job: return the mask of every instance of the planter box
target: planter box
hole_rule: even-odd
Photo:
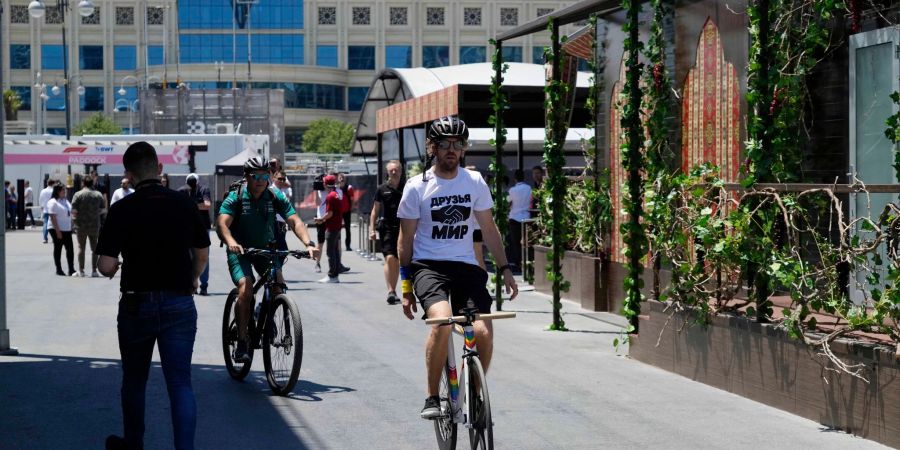
[[[606,263],[600,258],[572,251],[566,251],[561,261],[562,274],[565,280],[571,283],[570,291],[562,293],[561,298],[579,303],[586,310],[618,312],[610,310],[608,302],[608,284],[604,270]],[[548,264],[547,255],[550,248],[541,246],[534,246],[534,285],[537,292],[552,295],[552,287],[547,279],[545,268]]]
[[[678,313],[664,326],[671,312],[664,312],[665,304],[651,301],[643,304],[639,335],[631,335],[630,356],[640,361],[821,423],[900,449],[900,362],[893,348],[842,340],[832,343],[831,347],[836,356],[851,364],[864,363],[867,368],[863,373],[870,383],[840,372],[829,370],[831,363],[816,350],[788,337],[785,332],[774,325],[760,324],[738,316],[716,316],[707,328],[693,324],[691,313]]]

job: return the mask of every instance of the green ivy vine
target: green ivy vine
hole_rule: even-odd
[[[890,97],[897,108],[897,112],[890,116],[885,123],[887,127],[884,132],[885,136],[895,145],[894,157],[894,162],[893,166],[895,170],[895,175],[898,181],[900,181],[900,91],[894,91]]]
[[[509,65],[503,62],[502,53],[502,44],[491,38],[490,44],[494,46],[494,52],[492,58],[492,65],[494,72],[490,89],[490,100],[492,112],[487,121],[495,129],[495,137],[489,140],[489,145],[495,148],[489,168],[494,177],[491,191],[494,201],[494,219],[501,236],[506,236],[508,232],[508,224],[509,204],[503,184],[503,180],[507,173],[507,168],[502,162],[501,156],[507,139],[507,131],[503,119],[503,114],[508,108],[508,98],[502,88],[503,80],[503,75],[508,69]],[[502,274],[495,273],[493,279],[495,287],[495,299],[498,311],[502,309],[503,300],[502,295]]]
[[[545,108],[547,128],[544,143],[543,162],[548,171],[542,187],[541,200],[547,206],[549,214],[544,218],[550,240],[550,250],[547,256],[550,263],[547,268],[547,277],[552,286],[553,323],[548,327],[552,330],[567,330],[561,314],[561,293],[568,290],[569,284],[562,276],[560,263],[564,250],[564,243],[567,225],[564,221],[566,189],[566,178],[564,173],[565,159],[563,148],[565,142],[568,114],[568,108],[565,101],[568,85],[560,80],[562,57],[559,30],[555,19],[551,18],[548,23],[552,46],[545,48],[545,60],[551,64],[553,75],[545,87]]]
[[[639,36],[639,15],[642,9],[641,2],[634,0],[623,0],[623,7],[626,11],[626,19],[622,29],[626,34],[624,41],[624,49],[626,56],[626,80],[623,93],[628,99],[622,107],[621,124],[625,134],[622,145],[622,165],[627,174],[627,189],[623,198],[623,206],[628,216],[628,221],[623,223],[620,228],[626,248],[625,253],[628,260],[624,285],[626,296],[622,312],[630,324],[627,331],[632,334],[638,332],[638,319],[641,309],[643,278],[642,280],[643,266],[641,261],[647,252],[648,247],[647,236],[642,222],[644,189],[641,172],[645,169],[645,160],[642,150],[644,138],[644,129],[641,117],[642,96],[640,82],[643,66],[639,61],[639,56],[644,48]]]

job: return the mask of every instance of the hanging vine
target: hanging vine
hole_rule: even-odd
[[[885,136],[895,145],[894,156],[894,162],[893,166],[897,180],[900,181],[900,91],[894,91],[890,97],[897,108],[897,112],[890,116],[885,122],[887,126],[884,132]]]
[[[626,34],[624,41],[624,49],[626,56],[626,80],[623,92],[628,96],[623,108],[621,124],[625,134],[622,145],[622,165],[627,174],[627,190],[623,198],[623,206],[628,216],[628,221],[622,224],[620,229],[626,246],[625,253],[628,260],[626,276],[624,282],[626,297],[623,307],[623,313],[630,323],[628,333],[637,332],[642,296],[641,292],[643,267],[641,260],[646,255],[648,246],[644,226],[642,222],[644,186],[642,180],[642,173],[645,168],[645,162],[642,150],[644,137],[644,130],[641,118],[642,95],[640,88],[640,80],[644,65],[638,61],[644,45],[639,38],[639,15],[642,8],[638,0],[624,0],[623,4],[627,17],[622,29]]]
[[[564,173],[565,159],[563,148],[565,141],[568,110],[565,100],[568,85],[560,80],[562,57],[558,25],[552,17],[547,24],[551,34],[551,47],[545,48],[545,60],[551,64],[553,74],[545,87],[545,108],[547,128],[544,143],[543,161],[547,169],[547,176],[542,187],[541,199],[549,209],[549,214],[544,223],[548,226],[551,246],[547,256],[550,263],[547,268],[547,278],[552,286],[553,322],[549,328],[553,330],[567,330],[561,314],[561,292],[568,291],[569,283],[562,277],[560,261],[563,253],[567,225],[564,220],[566,189],[566,178]]]
[[[494,201],[494,219],[501,236],[506,236],[508,232],[508,225],[509,203],[502,183],[507,174],[506,166],[502,162],[502,156],[503,148],[507,140],[507,131],[503,119],[503,113],[508,107],[508,98],[502,88],[503,80],[503,75],[510,66],[502,61],[502,44],[491,38],[490,44],[494,46],[494,52],[492,58],[492,65],[494,72],[490,89],[490,100],[492,112],[487,121],[495,129],[495,137],[490,139],[489,143],[495,150],[488,170],[493,174],[493,183],[491,187],[491,191]],[[495,290],[495,298],[498,310],[502,310],[502,274],[495,273],[493,279]]]

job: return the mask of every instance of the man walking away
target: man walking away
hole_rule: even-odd
[[[88,176],[83,179],[83,188],[73,196],[72,207],[72,213],[78,244],[78,260],[79,270],[73,276],[85,277],[85,255],[88,242],[92,253],[91,261],[92,277],[100,277],[97,268],[98,254],[96,250],[100,227],[100,215],[104,208],[105,202],[101,194],[93,189],[94,181],[92,177]]]
[[[49,179],[45,181],[45,187],[39,194],[39,204],[42,210],[42,223],[43,228],[42,235],[44,244],[48,243],[49,212],[48,213],[47,204],[52,199],[53,186],[57,183],[53,180]]]
[[[196,204],[201,222],[207,231],[211,228],[211,222],[209,214],[209,210],[211,206],[211,198],[208,188],[199,184],[199,175],[192,173],[186,177],[186,185],[182,186],[178,191],[186,195]],[[204,296],[208,295],[209,264],[208,261],[200,276],[199,295]]]
[[[191,360],[197,325],[197,314],[192,293],[199,283],[198,277],[207,263],[210,241],[195,204],[180,194],[162,187],[158,178],[162,170],[154,148],[148,142],[138,142],[129,146],[123,157],[126,176],[135,182],[136,192],[111,206],[101,232],[98,247],[100,272],[111,279],[119,269],[118,257],[121,253],[123,267],[118,317],[118,334],[123,373],[121,395],[125,437],[110,435],[106,441],[106,449],[143,449],[145,405],[145,392],[154,346],[157,342],[170,400],[174,437],[174,448],[179,449],[193,449],[196,424],[196,404],[191,382]]]
[[[396,159],[387,163],[386,170],[388,177],[386,182],[377,188],[373,208],[370,215],[369,234],[370,241],[376,239],[376,229],[380,238],[380,245],[384,258],[384,275],[388,292],[387,303],[391,305],[398,304],[400,300],[396,293],[396,287],[399,274],[399,261],[397,257],[397,241],[399,234],[400,223],[397,217],[397,212],[402,195],[401,178],[401,164]]]
[[[508,237],[506,245],[509,263],[517,270],[521,270],[522,264],[522,241],[523,229],[526,220],[530,218],[530,214],[529,209],[531,205],[532,194],[532,190],[530,186],[524,182],[524,172],[519,168],[515,173],[516,184],[509,189],[510,210],[508,223],[509,227]]]
[[[323,180],[327,193],[325,200],[325,213],[323,217],[315,219],[317,224],[324,225],[325,229],[326,251],[329,262],[329,269],[327,277],[317,280],[321,283],[339,283],[339,275],[341,271],[341,259],[340,236],[342,226],[342,208],[341,201],[336,191],[336,177],[333,175],[326,175]]]
[[[35,222],[32,209],[34,205],[33,202],[34,196],[33,189],[30,185],[30,183],[27,179],[25,182],[24,201],[25,206],[27,215],[31,222],[31,228],[33,229],[35,226]]]

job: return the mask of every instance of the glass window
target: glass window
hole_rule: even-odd
[[[348,87],[348,111],[360,111],[364,102],[365,102],[368,93],[369,87]]]
[[[30,45],[26,44],[12,44],[10,47],[10,69],[30,69],[31,65],[31,60]]]
[[[348,70],[375,70],[375,46],[348,46]]]
[[[577,71],[589,72],[591,71],[588,60],[579,58],[578,61],[578,66]]]
[[[61,45],[45,44],[47,45],[42,45],[41,62],[41,66],[43,70],[63,70],[63,46]]]
[[[504,62],[523,62],[522,47],[520,46],[511,46],[507,47],[505,45],[502,49],[502,54]]]
[[[390,68],[408,68],[412,67],[412,46],[396,45],[390,45],[385,47],[386,58],[385,65]]]
[[[303,128],[297,128],[289,127],[285,129],[285,150],[289,152],[300,152],[302,147],[303,135],[307,129]]]
[[[422,46],[423,58],[423,67],[430,68],[448,66],[449,64],[449,46]]]
[[[59,94],[55,96],[52,92],[52,88],[48,88],[47,93],[49,97],[46,103],[46,109],[49,111],[65,111],[66,86],[59,86]],[[66,132],[63,128],[63,134]]]
[[[248,15],[253,29],[303,29],[304,23],[303,11],[304,7],[302,0],[264,0],[252,5],[248,13],[247,6],[238,4],[234,1],[212,0],[181,0],[178,2],[179,28],[184,29],[231,29],[233,21],[241,30],[247,27]]]
[[[247,35],[237,35],[236,44],[237,54],[235,59],[233,52],[232,35],[228,34],[181,34],[179,38],[180,42],[180,57],[182,63],[211,63],[215,61],[229,61],[247,62]],[[303,64],[304,58],[304,37],[300,34],[261,34],[252,36],[253,62],[275,64]]]
[[[10,86],[10,89],[16,93],[17,93],[20,98],[21,102],[21,107],[18,109],[21,111],[31,111],[31,86]]]
[[[46,130],[48,135],[56,135],[63,136],[67,133],[65,128],[58,128],[52,127],[54,128],[47,128]]]
[[[156,45],[148,46],[148,63],[150,66],[157,65],[162,65],[165,63],[164,54],[164,50],[163,46]]]
[[[86,86],[84,95],[80,96],[80,111],[103,111],[104,107],[104,92],[103,87],[98,87]]]
[[[316,65],[324,67],[338,67],[338,51],[337,46],[331,45],[318,45],[316,51]]]
[[[81,70],[103,70],[103,46],[99,45],[84,45],[79,47],[79,66]]]
[[[459,63],[464,64],[481,63],[486,62],[486,48],[483,46],[460,46],[460,52]]]
[[[532,62],[535,64],[545,64],[544,55],[544,47],[536,46],[532,48]]]
[[[340,110],[344,110],[344,86],[322,85],[315,85],[315,89],[316,107],[319,109]]]
[[[136,69],[136,47],[128,45],[116,45],[114,48],[114,70],[132,70]]]

